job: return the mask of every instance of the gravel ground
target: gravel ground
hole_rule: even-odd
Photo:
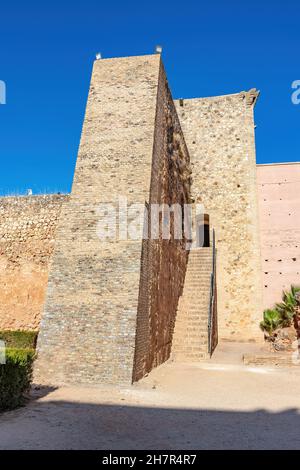
[[[32,399],[26,407],[2,414],[0,418],[0,449],[150,449],[300,449],[300,368],[283,369],[249,368],[237,362],[220,361],[194,365],[167,363],[157,369],[136,385],[123,389],[99,387],[65,387],[54,390],[34,391]]]

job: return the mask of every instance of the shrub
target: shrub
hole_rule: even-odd
[[[300,288],[292,285],[290,292],[283,292],[282,297],[282,303],[277,303],[275,308],[279,312],[282,319],[282,325],[283,327],[291,325],[293,318],[295,314],[295,309],[297,306],[297,294],[300,290]]]
[[[270,335],[272,335],[277,328],[281,326],[281,317],[279,312],[275,309],[268,309],[264,311],[263,316],[263,320],[260,324],[260,328],[264,331],[265,331]]]
[[[6,349],[6,364],[0,364],[0,410],[11,410],[23,404],[25,399],[24,394],[29,390],[32,377],[32,368],[35,352],[33,349]]]
[[[299,306],[298,296],[300,295],[300,287],[294,286],[292,284],[290,291],[284,291],[282,295],[282,303],[276,303],[273,309],[268,309],[264,311],[263,321],[260,324],[260,328],[265,331],[271,336],[273,335],[276,329],[281,328],[290,327],[297,313]]]
[[[27,349],[27,348],[31,349],[35,349],[36,345],[37,338],[38,332],[34,331],[13,331],[8,330],[4,331],[0,331],[0,340],[4,341],[7,348]]]

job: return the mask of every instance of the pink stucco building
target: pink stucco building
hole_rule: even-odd
[[[260,225],[263,291],[264,308],[271,308],[275,302],[280,301],[282,291],[290,288],[291,284],[300,285],[300,162],[293,163],[269,164],[257,165],[257,178],[259,202]]]

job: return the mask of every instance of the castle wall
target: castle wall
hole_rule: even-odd
[[[139,202],[145,208],[152,204],[183,204],[190,201],[191,183],[190,174],[192,169],[192,195],[196,203],[202,203],[210,217],[210,225],[216,229],[219,333],[220,338],[235,340],[258,340],[262,338],[259,325],[262,315],[262,288],[265,306],[278,299],[278,291],[292,282],[299,283],[298,219],[299,166],[256,166],[253,109],[258,94],[254,91],[217,97],[172,101],[160,55],[148,56],[99,60],[94,65],[85,118],[71,196],[55,195],[0,199],[0,328],[38,329],[46,288],[47,294],[38,343],[39,354],[35,371],[36,380],[49,383],[77,382],[130,383],[166,360],[170,354],[178,300],[182,294],[188,259],[185,240],[162,240],[161,233],[157,240],[128,239],[119,235],[119,217],[125,218],[126,208],[119,207],[119,196],[126,197],[128,205]],[[109,239],[100,239],[101,204],[110,204],[115,211],[109,216],[108,223],[116,221],[116,233]],[[128,225],[137,215],[132,212],[128,217]],[[259,195],[260,219],[259,223],[257,188]],[[52,260],[48,284],[48,273],[51,256]]]
[[[70,202],[64,207],[58,228],[54,255],[49,277],[46,302],[38,342],[38,357],[35,369],[35,380],[45,383],[84,382],[107,383],[132,383],[142,246],[142,240],[111,238],[99,239],[99,208],[101,203],[111,203],[116,209],[119,195],[128,197],[128,205],[132,203],[145,204],[149,197],[160,55],[148,56],[99,60],[94,63],[91,83]]]
[[[143,246],[141,281],[140,289],[141,293],[138,315],[134,372],[134,380],[138,380],[155,367],[168,359],[170,355],[177,308],[179,299],[182,294],[188,257],[185,238],[178,240],[174,238],[173,214],[170,218],[170,240],[162,239],[161,230],[158,240],[149,239],[144,241]],[[155,125],[151,183],[149,205],[157,204],[178,205],[182,206],[190,202],[190,167],[189,156],[162,64],[161,64],[158,84],[157,109]],[[148,234],[151,235],[151,223]]]
[[[300,163],[286,164],[258,165],[257,171],[260,217],[263,281],[263,299],[265,308],[271,308],[275,302],[280,302],[282,291],[290,289],[291,284],[300,285]]]
[[[63,202],[68,201],[68,196],[62,195],[48,195],[44,196],[14,197],[0,197],[0,329],[22,329],[37,330],[39,326],[48,278],[48,272],[49,264],[54,247],[55,237],[58,220]]]
[[[253,92],[209,98],[191,99],[176,102],[177,111],[188,147],[192,163],[193,179],[192,191],[196,202],[204,204],[205,210],[210,216],[210,225],[216,229],[218,296],[218,316],[220,337],[233,340],[253,340],[262,338],[259,326],[262,314],[261,262],[260,253],[256,172],[255,145],[253,114],[253,106],[256,96]]]

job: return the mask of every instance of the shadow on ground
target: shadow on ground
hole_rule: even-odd
[[[239,412],[203,409],[188,409],[162,408],[100,404],[80,403],[64,401],[32,401],[27,407],[0,415],[0,449],[104,449],[108,450],[125,449],[233,449],[300,449],[300,415],[296,409],[273,413],[262,410],[250,412]]]

